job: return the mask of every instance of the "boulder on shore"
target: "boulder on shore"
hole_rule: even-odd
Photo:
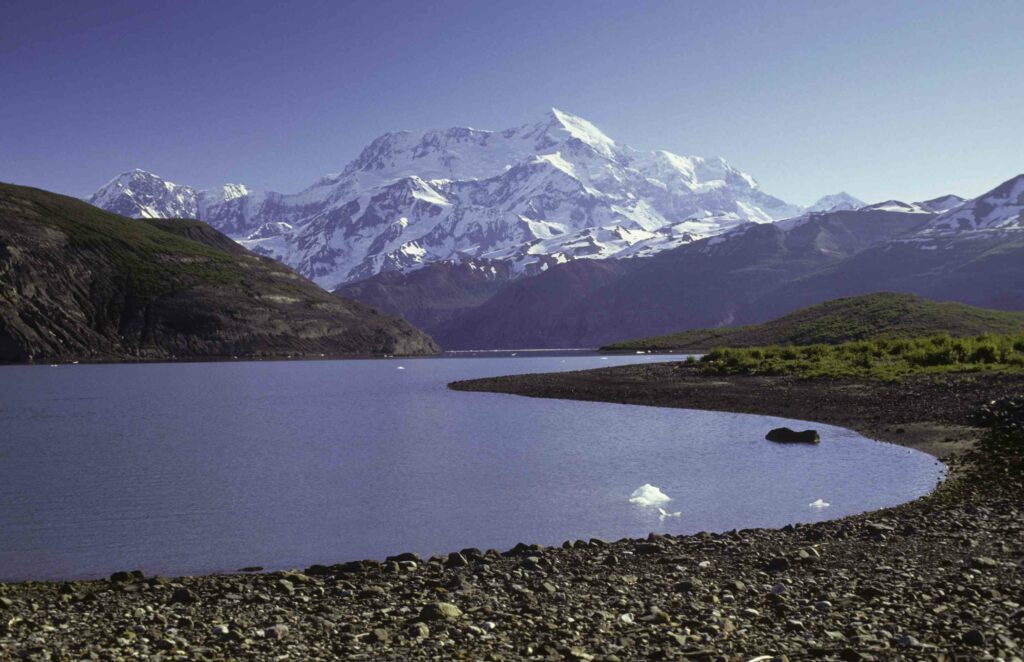
[[[820,437],[817,431],[813,429],[801,431],[796,431],[786,427],[772,429],[767,434],[765,438],[770,441],[784,443],[801,443],[816,444],[820,443]]]

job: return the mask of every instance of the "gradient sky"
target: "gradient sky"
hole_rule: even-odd
[[[325,173],[339,170],[376,136],[390,130],[456,126],[501,129],[532,121],[552,105],[589,119],[616,140],[641,149],[665,149],[683,154],[720,155],[757,178],[766,192],[802,204],[843,189],[869,202],[890,198],[919,200],[951,192],[974,197],[1024,170],[1024,3],[1017,0],[922,1],[622,2],[572,1],[247,2],[6,0],[0,15],[0,179],[85,197],[118,173],[136,166],[201,189],[229,181],[286,192],[299,191]]]

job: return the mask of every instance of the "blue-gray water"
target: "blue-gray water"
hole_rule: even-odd
[[[517,373],[577,369],[653,360],[650,356],[524,356],[514,357],[295,362],[0,367],[0,580],[95,577],[132,567],[167,575],[231,571],[250,564],[278,568],[370,558],[406,551],[433,554],[470,546],[505,549],[520,541],[555,544],[569,538],[645,536],[650,531],[677,533],[764,526],[837,517],[907,501],[933,489],[943,467],[925,454],[867,440],[843,429],[818,425],[824,442],[818,447],[777,445],[763,440],[766,430],[787,422],[778,418],[449,391],[445,385],[452,380]],[[629,504],[630,493],[649,482],[674,499],[665,508],[683,516],[660,521],[656,510]],[[821,497],[832,506],[818,510],[807,505]]]

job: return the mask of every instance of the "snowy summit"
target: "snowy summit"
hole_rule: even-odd
[[[205,221],[259,253],[274,257],[328,288],[390,270],[407,271],[436,261],[487,258],[509,262],[517,273],[532,273],[571,259],[645,256],[750,222],[763,223],[798,215],[802,210],[762,191],[754,178],[719,158],[684,156],[665,151],[640,151],[617,142],[585,119],[554,108],[535,121],[503,131],[457,128],[392,132],[376,138],[348,165],[295,194],[252,191],[238,184],[202,191],[171,183],[140,169],[123,174],[100,189],[89,201],[108,210],[134,217],[194,217]]]

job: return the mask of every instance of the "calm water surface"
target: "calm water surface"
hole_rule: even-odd
[[[494,375],[580,369],[660,359],[652,356],[522,356],[514,357],[184,364],[21,366],[0,368],[0,580],[95,577],[131,568],[168,575],[231,571],[248,564],[279,568],[370,558],[406,551],[433,554],[470,546],[505,549],[521,541],[555,544],[569,538],[644,536],[651,531],[677,533],[778,525],[837,517],[904,502],[931,491],[944,468],[929,456],[897,446],[870,441],[844,429],[818,425],[823,441],[818,447],[776,445],[762,439],[768,429],[788,422],[780,418],[449,391],[449,381]],[[657,486],[674,499],[665,507],[683,517],[660,520],[656,510],[629,504],[629,494],[646,482]],[[820,497],[832,505],[822,510],[807,505]]]

